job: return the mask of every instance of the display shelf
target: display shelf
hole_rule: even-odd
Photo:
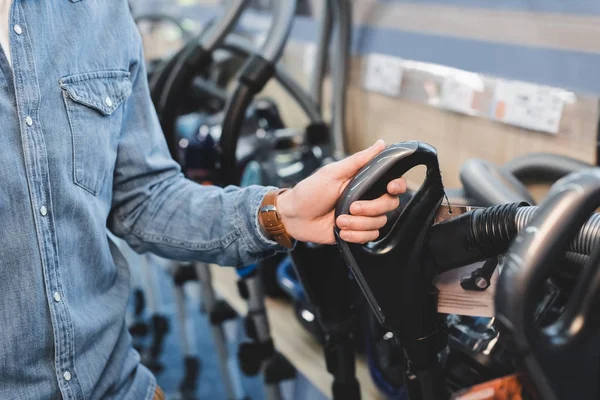
[[[301,373],[316,387],[327,396],[331,398],[331,387],[332,379],[326,368],[321,347],[313,337],[297,321],[291,304],[283,300],[268,299],[265,301],[271,327],[271,332],[276,347],[295,367]],[[247,311],[246,302],[239,296],[236,283],[237,277],[234,269],[212,265],[213,287],[240,315],[245,315]],[[361,386],[362,399],[383,400],[383,396],[372,383],[365,358],[358,355],[356,370],[356,374]]]

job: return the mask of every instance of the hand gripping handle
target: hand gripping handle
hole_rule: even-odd
[[[336,227],[335,234],[338,245],[347,264],[350,268],[378,319],[381,324],[396,332],[400,331],[405,318],[417,318],[411,322],[415,328],[414,335],[418,336],[425,331],[430,331],[429,315],[424,317],[422,307],[428,307],[427,296],[430,291],[431,282],[429,277],[421,271],[421,259],[425,238],[437,210],[443,198],[444,193],[436,150],[428,144],[416,141],[399,143],[389,146],[364,167],[359,172],[348,185],[337,203],[335,215],[348,214],[351,204],[358,200],[369,200],[377,198],[386,193],[388,182],[401,176],[414,167],[424,165],[427,169],[425,181],[404,209],[387,235],[376,242],[363,245],[348,243],[342,240],[339,235],[340,230]]]

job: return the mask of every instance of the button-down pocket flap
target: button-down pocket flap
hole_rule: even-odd
[[[119,106],[131,94],[132,86],[129,76],[130,72],[117,70],[118,71],[106,71],[71,75],[60,79],[60,84],[62,88],[74,102],[90,107],[100,112],[104,115],[111,115]]]

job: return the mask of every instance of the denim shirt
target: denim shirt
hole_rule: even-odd
[[[140,38],[125,0],[14,0],[9,19],[12,70],[0,49],[0,241],[0,399],[152,399],[156,383],[151,373],[141,365],[124,321],[130,287],[128,266],[107,236],[107,229],[128,242],[136,252],[152,252],[166,258],[234,266],[250,264],[272,252],[276,246],[260,234],[256,215],[267,188],[204,187],[184,179],[177,164],[170,157],[149,94]]]

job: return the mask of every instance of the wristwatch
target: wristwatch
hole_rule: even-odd
[[[265,196],[259,210],[259,222],[263,230],[269,239],[275,241],[280,245],[289,249],[293,247],[294,239],[287,233],[280,216],[277,207],[277,199],[279,195],[288,189],[277,190],[269,191]]]

